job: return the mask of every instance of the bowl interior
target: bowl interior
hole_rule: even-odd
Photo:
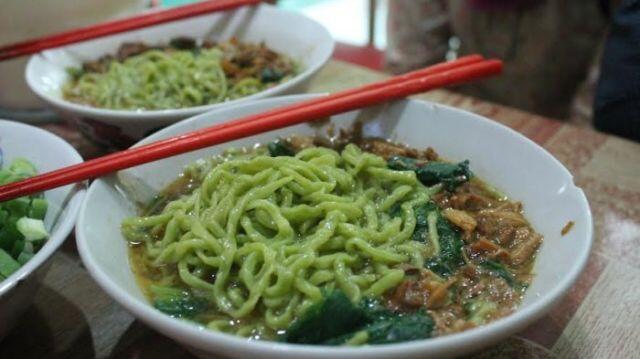
[[[510,328],[529,323],[562,294],[576,278],[588,256],[591,242],[591,216],[584,194],[573,183],[571,174],[555,159],[544,150],[526,138],[501,125],[473,114],[447,107],[414,100],[405,100],[335,116],[319,125],[302,124],[167,159],[128,170],[127,175],[141,179],[156,190],[162,188],[174,179],[186,164],[231,147],[250,146],[259,142],[263,143],[288,134],[306,134],[325,133],[330,123],[337,129],[351,127],[355,121],[364,121],[364,135],[389,138],[416,148],[434,147],[442,157],[455,161],[469,159],[474,173],[514,199],[523,202],[526,217],[544,238],[534,269],[536,275],[522,305],[514,315],[481,328],[468,331],[488,336]],[[111,294],[126,300],[125,305],[135,312],[140,306],[149,307],[135,281],[128,263],[127,247],[120,233],[119,224],[124,218],[135,214],[135,205],[118,191],[112,178],[93,182],[76,228],[80,250],[86,265],[98,280]],[[312,97],[307,95],[269,99],[204,114],[171,126],[144,140],[141,144],[209,125],[213,123]],[[449,338],[443,337],[423,341],[426,351],[431,343],[448,343]],[[561,236],[560,231],[569,220],[576,224],[567,235]],[[230,338],[216,333],[199,333],[212,338]],[[466,332],[449,336],[460,339],[470,334]],[[155,314],[148,312],[145,320],[153,322]]]
[[[82,158],[68,143],[56,136],[44,130],[23,124],[8,121],[0,120],[0,149],[4,165],[8,165],[14,158],[24,158],[34,164],[40,174],[74,164],[82,162]],[[53,252],[65,240],[74,224],[85,189],[71,185],[44,192],[49,205],[44,224],[51,235],[40,251],[18,271],[4,281],[0,283],[0,294],[17,279],[27,275]]]
[[[139,41],[152,44],[163,44],[176,37],[186,36],[198,39],[219,41],[235,37],[243,41],[258,43],[263,42],[269,47],[294,59],[301,65],[301,72],[292,79],[260,93],[225,103],[272,95],[297,84],[318,70],[329,58],[333,50],[333,41],[327,30],[314,21],[294,12],[285,11],[269,5],[262,5],[255,7],[248,7],[205,15],[97,39],[66,47],[42,52],[31,59],[26,71],[26,78],[32,90],[47,101],[68,110],[86,113],[99,117],[106,115],[116,116],[137,117],[167,115],[187,115],[201,112],[214,106],[210,105],[177,110],[130,111],[98,109],[65,101],[62,96],[61,88],[69,79],[66,69],[70,67],[78,67],[84,62],[96,59],[106,54],[115,54],[122,43]]]

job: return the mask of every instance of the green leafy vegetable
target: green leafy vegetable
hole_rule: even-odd
[[[273,82],[277,82],[281,80],[284,76],[284,74],[280,71],[279,70],[268,67],[267,67],[262,70],[261,74],[261,78],[260,78],[263,83]]]
[[[390,169],[406,171],[415,171],[419,180],[428,187],[440,183],[442,183],[447,190],[452,191],[459,185],[468,181],[473,175],[469,168],[469,161],[467,160],[456,164],[452,163],[432,161],[422,164],[415,159],[399,156],[394,156],[389,159],[387,164]]]
[[[285,142],[281,140],[278,140],[271,142],[267,145],[270,156],[274,157],[281,156],[293,156],[296,154],[291,147]]]
[[[400,156],[392,156],[387,162],[387,167],[394,170],[403,171],[415,171],[419,168],[418,161],[412,158]]]
[[[353,332],[365,324],[367,319],[364,310],[354,305],[342,291],[335,290],[330,293],[326,294],[322,301],[313,305],[307,309],[305,313],[290,326],[284,338],[285,341],[290,343],[315,344],[326,342]]]
[[[511,287],[518,290],[526,288],[528,284],[519,282],[515,277],[502,263],[495,261],[490,260],[486,260],[480,264],[480,267],[488,271],[493,275],[501,278]]]
[[[322,302],[316,304],[308,309],[306,313],[290,327],[286,334],[285,341],[295,343],[340,345],[361,340],[369,344],[383,344],[428,338],[433,334],[434,322],[430,316],[422,311],[410,313],[396,313],[387,309],[375,300],[365,299],[358,305],[353,304],[344,293],[336,290],[327,295]]]
[[[389,215],[391,218],[402,217],[402,215],[403,211],[401,206],[400,203],[396,203],[391,207],[389,211]]]
[[[85,70],[83,68],[79,67],[68,67],[65,69],[67,73],[72,79],[74,81],[78,80],[81,76],[85,74]]]
[[[434,210],[430,204],[426,204],[414,207],[414,212],[416,219],[416,225],[414,231],[412,235],[412,239],[420,242],[424,242],[428,241],[428,231],[429,233],[428,224],[428,216],[429,212]]]
[[[150,288],[154,295],[154,299],[153,303],[155,308],[171,316],[181,318],[191,318],[207,309],[208,303],[206,299],[197,297],[189,291],[176,288],[159,286],[152,285]]]
[[[429,162],[416,170],[417,177],[422,183],[428,186],[434,185],[441,182],[447,190],[452,191],[461,184],[468,181],[472,177],[472,173],[469,169],[469,161],[466,160],[457,164],[454,164],[442,162]]]
[[[385,308],[376,301],[370,299],[364,301],[364,308],[370,323],[362,329],[368,333],[368,344],[384,344],[401,342],[429,338],[432,334],[435,324],[432,318],[423,311],[418,311],[410,313],[395,313]]]
[[[435,203],[431,201],[422,207],[421,212],[416,211],[416,213],[427,213],[427,223],[428,217],[432,212],[436,219],[435,225],[436,233],[429,233],[429,236],[434,236],[437,240],[437,252],[436,256],[430,259],[425,263],[425,267],[429,269],[440,276],[447,277],[455,273],[457,269],[465,264],[462,252],[463,244],[459,231],[448,222],[441,214],[439,209]],[[417,230],[422,230],[422,224],[420,228],[416,225]]]

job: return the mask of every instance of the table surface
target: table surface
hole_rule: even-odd
[[[554,358],[640,358],[640,305],[640,220],[640,144],[573,126],[514,109],[440,90],[416,97],[461,108],[493,119],[518,131],[544,147],[563,163],[574,175],[576,184],[585,190],[595,218],[595,241],[590,259],[582,275],[566,297],[542,319],[516,336],[470,357],[475,358]],[[69,238],[54,257],[53,264],[31,306],[18,325],[0,344],[0,358],[86,358],[90,357],[145,358],[191,358],[190,354],[176,343],[142,324],[112,300],[96,285],[83,267],[76,250],[74,238]],[[380,79],[386,75],[333,60],[314,80],[309,92],[330,92]],[[56,123],[41,126],[68,140],[87,159],[103,154],[67,125]]]

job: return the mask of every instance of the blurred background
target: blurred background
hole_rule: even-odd
[[[500,78],[461,88],[457,90],[477,97],[586,126],[592,123],[592,105],[600,54],[605,35],[610,3],[605,1],[502,0],[276,0],[277,6],[301,12],[325,25],[339,43],[335,54],[336,58],[374,69],[394,73],[400,73],[476,51],[486,56],[497,56],[507,61],[506,71]],[[187,3],[193,0],[163,0],[162,4],[169,6]]]

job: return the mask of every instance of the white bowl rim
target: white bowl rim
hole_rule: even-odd
[[[583,190],[574,184],[572,174],[554,157],[548,151],[518,132],[504,125],[474,113],[449,106],[416,99],[407,99],[398,101],[419,102],[444,110],[460,113],[484,122],[500,131],[504,131],[521,138],[529,145],[534,146],[563,171],[565,176],[570,180],[566,190],[575,192],[587,222],[587,244],[582,252],[576,254],[576,261],[571,271],[567,272],[551,291],[545,293],[526,307],[520,308],[512,314],[485,325],[461,332],[433,338],[389,344],[353,347],[341,347],[248,340],[234,335],[208,329],[183,320],[171,317],[155,309],[146,301],[135,298],[119,287],[94,261],[88,250],[88,240],[81,229],[84,225],[87,204],[96,188],[95,183],[90,186],[80,212],[76,229],[76,239],[79,253],[86,268],[97,283],[117,302],[144,322],[177,341],[203,350],[215,344],[219,352],[239,350],[256,354],[266,352],[291,357],[327,357],[360,359],[367,356],[384,357],[417,354],[427,351],[439,352],[466,343],[478,346],[490,338],[501,336],[522,328],[524,322],[530,323],[539,318],[568,291],[575,282],[585,266],[590,255],[593,242],[593,220],[589,204]],[[135,146],[148,142],[170,132],[174,126],[184,126],[219,112],[231,110],[230,106],[190,118],[170,126],[138,142]],[[305,100],[324,96],[321,94],[301,94],[262,99],[249,103],[235,106],[249,105],[281,99]],[[182,338],[176,339],[174,332],[179,332]]]
[[[65,48],[43,51],[30,57],[25,70],[25,80],[32,91],[42,99],[54,105],[67,111],[91,117],[103,118],[108,117],[111,122],[128,122],[132,119],[141,120],[152,120],[162,118],[185,118],[220,108],[227,108],[236,104],[263,98],[272,97],[275,93],[298,85],[317,72],[326,64],[333,54],[335,47],[335,41],[327,29],[315,20],[293,12],[280,9],[272,5],[262,3],[259,7],[268,7],[275,11],[281,11],[289,13],[293,16],[303,16],[311,23],[315,24],[327,43],[328,49],[316,63],[303,69],[303,71],[297,74],[292,78],[267,89],[251,95],[228,101],[206,105],[174,109],[150,110],[119,110],[100,108],[68,101],[61,97],[54,96],[41,88],[35,81],[33,73],[36,65],[36,58],[46,62],[46,54],[50,51],[58,51]]]
[[[44,246],[28,261],[18,270],[2,281],[0,281],[0,297],[6,295],[13,288],[23,281],[54,254],[70,234],[75,225],[86,190],[84,185],[76,185],[69,194],[71,197],[66,206],[68,213],[64,220],[58,223],[56,231],[52,232]],[[33,126],[9,120],[0,119],[0,126],[12,126],[20,128],[27,128],[31,131],[40,135],[48,137],[56,143],[56,148],[63,148],[73,158],[73,162],[68,164],[70,165],[83,162],[83,159],[74,147],[58,136],[46,130]]]

